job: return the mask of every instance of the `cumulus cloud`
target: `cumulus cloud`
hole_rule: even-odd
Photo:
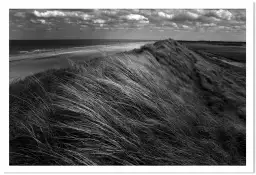
[[[216,13],[218,17],[226,20],[230,20],[232,16],[232,12],[231,14],[228,10],[224,10],[220,9],[221,10],[217,10]]]
[[[194,13],[187,11],[189,12],[186,12],[189,17],[192,18],[196,19],[200,16],[198,14]]]
[[[49,25],[53,23],[47,21],[43,19],[38,19],[34,20],[36,19],[31,19],[30,21],[35,24],[44,24]]]
[[[118,10],[113,10],[115,9],[111,10],[108,9],[104,10],[104,9],[99,12],[104,14],[111,15],[116,15],[118,12]]]
[[[113,30],[118,29],[140,29],[144,28],[160,30],[173,30],[204,31],[204,29],[218,31],[218,30],[245,31],[246,29],[245,23],[246,19],[246,11],[242,9],[73,9],[37,9],[33,10],[10,10],[10,21],[11,26],[23,24],[29,22],[35,25],[39,24],[44,25],[50,24],[56,26],[64,24],[80,28],[84,26],[95,29]]]
[[[39,20],[42,24],[46,24],[46,21],[43,19],[39,19]]]
[[[129,14],[125,16],[124,15],[124,19],[128,20],[126,21],[122,21],[125,22],[132,22],[131,25],[133,25],[135,23],[144,24],[144,25],[149,23],[149,19],[146,17],[142,15],[136,14]]]
[[[214,23],[208,23],[210,24],[205,23],[207,24],[202,24],[202,26],[210,27],[215,26],[217,25]]]
[[[195,9],[195,13],[196,12],[199,14],[204,14],[205,12],[205,10],[203,9]]]
[[[178,27],[176,23],[172,22],[174,23],[171,23],[172,26],[177,28]]]
[[[177,12],[173,15],[172,16],[171,20],[175,22],[181,22],[179,23],[190,21],[194,21],[198,19],[199,19],[200,15],[189,11],[183,10],[184,11],[179,11]]]
[[[225,30],[231,30],[231,27],[227,26],[218,26],[217,28]]]
[[[52,17],[63,17],[67,15],[63,12],[55,10],[53,11],[40,12],[36,10],[35,9],[34,14],[35,16],[40,17],[47,17],[45,18]]]
[[[228,10],[218,9],[220,10],[211,10],[205,11],[203,15],[210,17],[212,17],[222,20],[220,19],[225,20],[231,20],[232,16],[232,13]]]
[[[177,28],[178,28],[178,25],[176,23],[172,22],[169,23],[165,25],[170,26]]]
[[[85,13],[78,11],[62,11],[56,10],[50,11],[40,12],[36,10],[33,12],[35,16],[44,18],[55,17],[70,17],[81,18],[85,20],[91,19],[89,18],[92,16]]]
[[[147,21],[149,19],[141,15],[135,14],[130,14],[125,17],[129,20],[136,20],[140,21],[143,20]]]
[[[172,14],[170,15],[166,13],[162,12],[158,12],[158,15],[161,17],[170,19],[173,18],[174,15]]]
[[[206,23],[196,22],[196,26],[199,27],[212,27],[217,25],[214,23]]]
[[[93,20],[94,23],[102,24],[105,23],[105,20],[99,19]]]
[[[186,25],[182,25],[180,26],[184,29],[190,29],[192,28]]]

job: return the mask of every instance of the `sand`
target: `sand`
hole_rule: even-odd
[[[11,82],[15,79],[21,79],[27,76],[50,69],[55,68],[59,69],[60,68],[66,68],[69,64],[68,59],[76,61],[94,59],[94,58],[113,54],[134,49],[134,48],[138,48],[144,45],[149,42],[137,42],[135,43],[120,44],[106,45],[102,45],[82,47],[71,48],[54,52],[52,50],[51,52],[39,53],[26,54],[15,56],[10,56],[9,69],[10,67],[9,76],[9,82]]]

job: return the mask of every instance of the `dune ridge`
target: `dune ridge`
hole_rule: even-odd
[[[70,62],[70,68],[55,70],[50,70],[27,77],[23,80],[12,82],[10,86],[10,165],[246,165],[246,154],[245,69],[211,59],[209,55],[205,55],[192,51],[176,41],[169,39],[145,45],[138,49],[92,60],[85,62]]]

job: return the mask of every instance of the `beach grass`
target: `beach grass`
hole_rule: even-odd
[[[199,67],[188,49],[173,40],[166,40],[133,51],[103,58],[96,59],[91,62],[71,62],[69,68],[54,70],[50,70],[12,82],[9,87],[10,91],[10,120],[10,165],[245,165],[246,142],[245,121],[236,117],[236,113],[229,115],[214,105],[209,106],[204,95],[206,94],[209,102],[214,96],[217,103],[227,99],[219,95],[215,95],[214,90],[206,92],[204,86],[209,88],[209,83],[203,81],[202,71],[198,71]],[[245,99],[241,97],[241,105]],[[238,103],[236,107],[241,109]]]

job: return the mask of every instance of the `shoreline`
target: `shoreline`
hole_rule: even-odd
[[[48,51],[36,52],[32,52],[21,54],[13,55],[9,55],[9,60],[10,62],[22,60],[27,59],[33,59],[51,56],[58,55],[60,55],[68,53],[91,51],[95,51],[101,49],[103,49],[103,51],[116,47],[116,49],[129,48],[133,49],[151,42],[136,42],[132,43],[122,43],[106,45],[94,45],[78,47],[62,48],[54,50],[55,49],[49,49]]]
[[[69,66],[68,59],[76,61],[88,60],[104,56],[131,50],[137,48],[139,48],[144,45],[151,42],[137,42],[133,43],[118,44],[108,45],[99,45],[84,47],[63,49],[61,52],[52,52],[54,51],[42,53],[27,54],[20,56],[13,57],[9,57],[9,69],[10,67],[9,76],[9,83],[16,79],[22,79],[30,75],[51,69],[55,69],[64,68]]]

